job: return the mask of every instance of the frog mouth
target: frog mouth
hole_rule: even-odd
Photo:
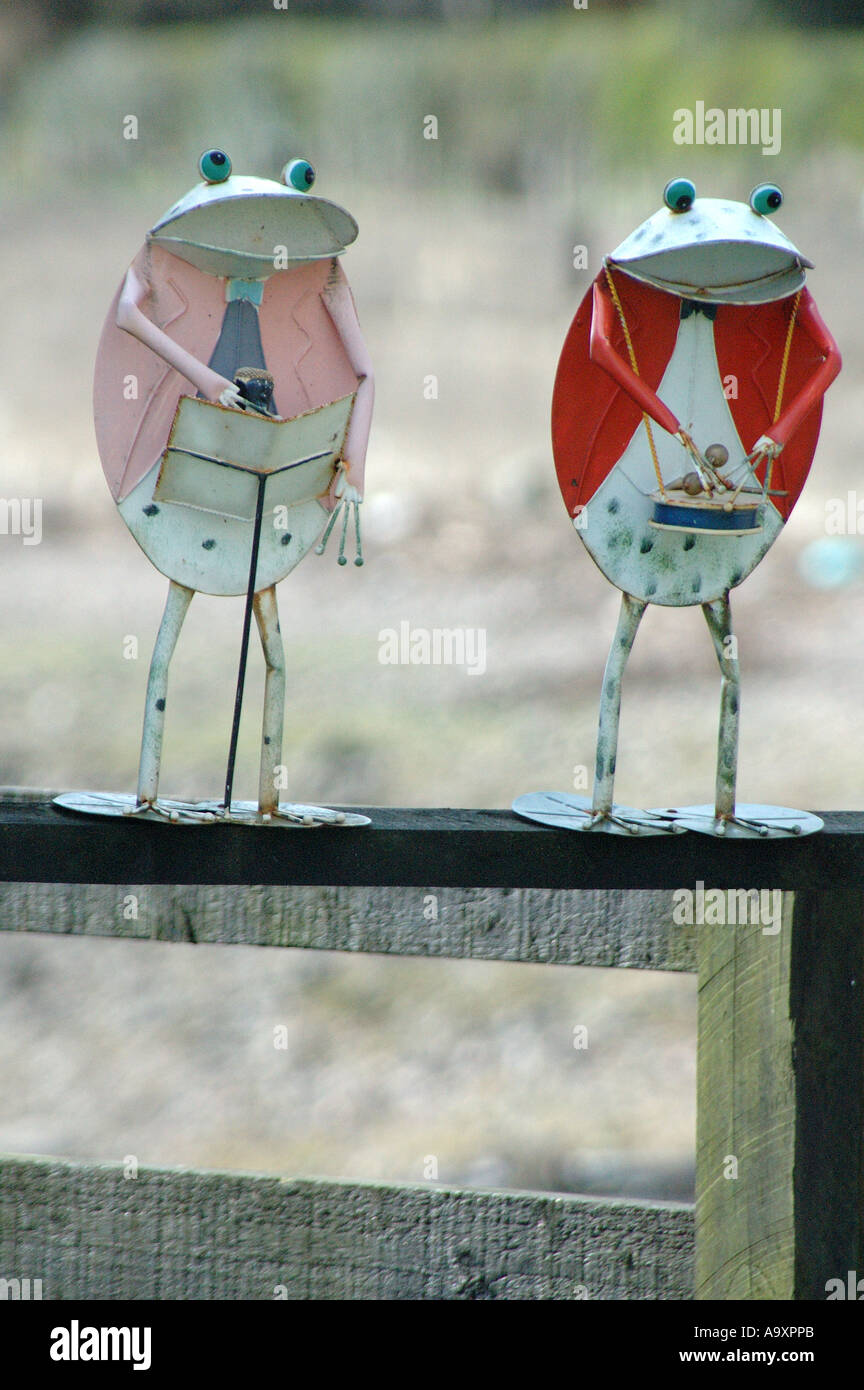
[[[678,247],[635,258],[609,259],[610,264],[636,279],[677,296],[712,303],[752,304],[777,300],[795,293],[804,286],[806,268],[812,268],[812,263],[797,252],[756,242],[714,241],[688,247]]]
[[[262,278],[293,265],[340,255],[357,236],[357,224],[347,211],[322,198],[270,185],[269,189],[230,190],[225,196],[187,195],[148,234],[148,241],[161,246],[206,273],[225,277]]]

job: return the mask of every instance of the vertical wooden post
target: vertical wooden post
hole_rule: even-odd
[[[780,931],[773,935],[761,926],[702,926],[699,930],[699,1013],[695,1294],[698,1299],[826,1299],[828,1280],[864,1276],[864,1006],[864,895],[858,892],[807,892],[784,894]]]
[[[796,1104],[797,1112],[794,1182],[796,1219],[795,1298],[822,1301],[829,1280],[842,1280],[846,1287],[850,1272],[864,1281],[864,894],[850,890],[797,892],[793,924],[791,998],[795,1035]],[[857,1297],[864,1298],[863,1281]]]
[[[771,936],[760,926],[702,925],[698,937],[699,993],[697,1119],[695,1294],[698,1299],[791,1299],[793,1286],[794,1254],[792,1176],[794,1161],[794,1125],[793,1030],[788,1008],[793,907],[791,895],[784,895],[780,930]]]

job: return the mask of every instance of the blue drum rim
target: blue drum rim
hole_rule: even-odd
[[[648,523],[661,529],[686,530],[701,534],[751,534],[762,530],[762,525],[758,523],[758,506],[736,508],[728,512],[718,508],[697,507],[676,503],[666,503],[656,500],[654,504],[654,514]]]

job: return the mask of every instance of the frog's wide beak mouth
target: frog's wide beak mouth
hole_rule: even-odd
[[[343,209],[321,197],[292,191],[273,184],[265,191],[231,192],[229,196],[203,196],[197,201],[190,195],[174,207],[148,234],[148,240],[207,273],[225,277],[264,278],[293,264],[328,258],[341,254],[357,237],[357,222]]]
[[[713,303],[754,304],[785,298],[803,288],[806,268],[812,268],[812,263],[793,249],[751,240],[705,241],[693,245],[676,247],[638,256],[611,256],[609,264],[643,282],[678,296]]]

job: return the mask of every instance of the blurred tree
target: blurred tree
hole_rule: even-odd
[[[841,26],[854,27],[864,25],[864,0],[787,0],[782,12],[794,23],[803,27],[837,27]]]
[[[721,6],[715,0],[655,0],[655,7],[671,11],[687,33],[695,34],[744,30],[752,26],[783,26],[797,28],[817,28],[852,27],[864,25],[864,0],[724,0]]]
[[[57,33],[91,23],[149,25],[179,22],[201,22],[249,13],[248,0],[5,0],[9,8],[21,8],[42,19]],[[430,18],[448,21],[482,19],[527,12],[560,11],[562,0],[270,0],[274,8],[284,8],[292,13],[352,18],[377,18],[381,19]],[[604,10],[634,8],[640,0],[603,0]]]
[[[202,22],[249,13],[248,0],[4,0],[7,11],[28,11],[38,29],[45,25],[56,34],[88,24],[154,25],[181,22]],[[274,8],[283,8],[293,13],[361,19],[433,18],[446,21],[486,19],[528,12],[560,11],[564,0],[270,0]],[[783,21],[804,27],[861,26],[864,22],[864,0],[732,0],[725,8],[733,14]],[[677,9],[718,18],[716,4],[706,5],[703,0],[678,0]],[[644,0],[603,0],[603,11],[645,8]],[[654,0],[655,7],[667,0]]]

